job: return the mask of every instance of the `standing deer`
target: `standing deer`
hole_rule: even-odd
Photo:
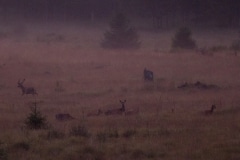
[[[153,72],[149,70],[148,71],[145,67],[143,74],[144,74],[144,80],[154,81],[153,80]]]
[[[120,102],[122,106],[121,108],[108,110],[105,112],[105,115],[123,115],[121,114],[125,113],[125,106],[126,100],[122,101],[120,99]]]
[[[216,106],[214,105],[212,105],[210,110],[206,110],[204,113],[207,115],[209,115],[213,114],[213,113],[216,108]]]
[[[36,95],[34,94],[38,95],[35,89],[36,88],[31,87],[27,87],[23,86],[23,84],[25,80],[24,78],[22,82],[21,83],[19,79],[18,84],[17,88],[18,87],[21,88],[22,92],[22,95],[27,94],[29,94]]]

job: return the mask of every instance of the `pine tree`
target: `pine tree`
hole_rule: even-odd
[[[129,25],[129,22],[125,15],[121,13],[118,14],[117,13],[110,23],[110,30],[105,32],[104,37],[104,39],[101,44],[103,48],[120,49],[136,49],[140,47],[139,37],[135,29]]]
[[[191,36],[192,36],[191,30],[189,28],[185,27],[182,27],[184,28],[181,28],[176,32],[175,36],[172,41],[172,48],[177,49],[175,48],[188,49],[192,49],[196,48],[196,44],[194,40],[193,40]]]

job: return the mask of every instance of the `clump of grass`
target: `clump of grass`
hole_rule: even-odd
[[[145,155],[144,151],[140,149],[138,149],[134,150],[131,154],[131,159],[140,159],[144,157]]]
[[[86,146],[82,148],[82,149],[78,151],[79,157],[81,159],[91,159],[98,160],[102,160],[106,159],[104,157],[104,153],[98,150],[92,146]]]
[[[63,87],[62,86],[59,81],[56,81],[55,89],[53,89],[57,92],[61,92],[65,91]]]
[[[83,137],[87,138],[90,137],[90,134],[86,127],[81,125],[77,125],[79,126],[75,126],[71,128],[70,132],[70,136],[74,136]]]
[[[102,132],[99,133],[98,132],[96,136],[97,140],[98,141],[103,143],[107,141],[107,134]]]
[[[6,150],[2,148],[0,148],[0,160],[8,160],[8,155]]]
[[[13,145],[12,147],[13,149],[22,150],[28,151],[30,148],[30,144],[26,142],[22,141],[23,142],[18,142]]]
[[[47,34],[38,36],[37,38],[37,42],[43,42],[49,44],[52,42],[61,42],[65,41],[65,37],[63,35],[54,33],[49,33]]]
[[[144,150],[144,151],[141,149],[136,149],[134,150],[133,150],[130,157],[132,158],[130,159],[142,159],[146,158],[149,159],[153,159],[157,157],[158,156],[156,152],[155,152],[151,150]],[[159,155],[159,157],[163,157],[162,158],[165,156]]]
[[[128,129],[130,130],[127,130],[122,133],[122,137],[127,138],[131,138],[137,134],[136,130],[132,129]]]
[[[230,49],[231,49],[237,52],[238,51],[240,50],[240,39],[238,40],[233,41],[230,47]]]
[[[98,141],[101,142],[106,142],[108,138],[119,138],[119,135],[118,130],[107,130],[109,131],[99,132],[96,136]]]
[[[169,130],[164,128],[160,128],[157,132],[158,136],[170,136],[170,131]]]
[[[118,130],[110,130],[108,133],[108,137],[111,138],[118,138],[119,136]]]
[[[216,45],[211,47],[210,46],[209,51],[215,52],[224,51],[225,51],[229,48],[228,47],[223,45]]]
[[[47,138],[48,140],[55,139],[61,139],[65,137],[65,134],[62,132],[55,130],[49,130],[47,134]]]

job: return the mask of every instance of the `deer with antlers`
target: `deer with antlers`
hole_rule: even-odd
[[[105,112],[105,115],[121,115],[125,113],[125,106],[126,100],[122,101],[123,100],[120,100],[121,106],[122,104],[121,108],[108,110]]]
[[[27,87],[23,86],[23,84],[25,80],[24,78],[21,82],[19,79],[18,84],[18,86],[17,87],[21,88],[22,92],[22,95],[27,94],[38,95],[38,94],[35,89],[36,88],[31,87]]]

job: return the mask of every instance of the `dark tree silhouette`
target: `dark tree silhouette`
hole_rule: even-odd
[[[35,107],[31,108],[31,112],[27,117],[25,121],[25,124],[27,128],[32,129],[34,130],[47,128],[47,121],[45,116],[43,116],[41,112],[37,110],[36,102],[34,102],[34,106]]]
[[[101,43],[101,44],[103,48],[120,49],[136,49],[140,47],[139,37],[135,29],[129,25],[129,22],[124,14],[120,13],[117,13],[110,23],[110,30],[105,32],[104,36],[104,40]]]
[[[174,49],[178,48],[183,49],[192,49],[196,48],[196,44],[194,40],[193,40],[191,36],[192,34],[190,29],[186,27],[184,27],[180,28],[176,33],[175,36],[172,40],[172,48]]]

